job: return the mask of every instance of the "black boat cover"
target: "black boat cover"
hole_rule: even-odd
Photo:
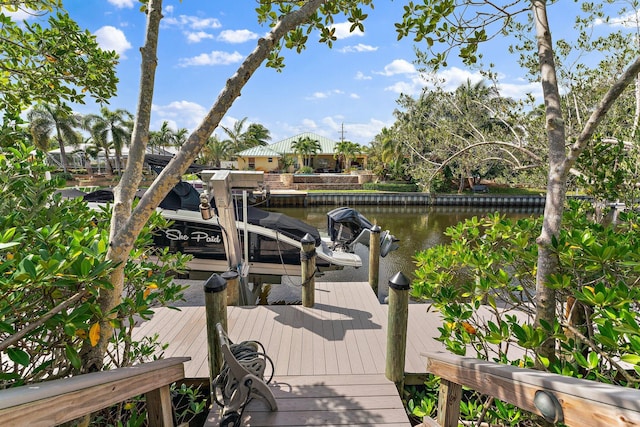
[[[195,211],[199,211],[200,197],[199,192],[190,184],[186,182],[179,182],[164,198],[158,206],[162,208],[174,210],[181,209]]]
[[[186,182],[179,182],[164,198],[159,205],[162,208],[175,210],[180,209],[191,210],[195,211],[199,210],[199,193],[193,186]],[[88,202],[111,203],[114,201],[113,189],[108,188],[97,190],[83,195],[83,199]],[[141,189],[136,192],[135,198],[141,198],[147,189]]]
[[[254,207],[248,206],[247,211],[248,223],[275,230],[299,242],[308,233],[315,241],[316,246],[321,245],[321,238],[318,229],[302,221],[277,212],[270,212]],[[237,214],[237,218],[242,221],[243,215],[241,206],[239,206]]]
[[[304,222],[281,213],[265,211],[256,207],[248,206],[247,210],[248,214],[248,223],[275,230],[289,237],[299,241],[308,233],[315,241],[316,246],[321,245],[321,238],[318,229]],[[200,193],[190,184],[186,182],[179,182],[167,195],[159,205],[161,208],[174,210],[181,209],[195,211],[199,211],[200,197]],[[87,194],[83,196],[84,200],[91,202],[99,202],[106,203],[113,202],[114,198],[112,189],[102,189]],[[243,217],[243,212],[241,204],[236,204],[236,216],[241,222]],[[142,196],[145,190],[140,190],[137,194],[138,198]]]
[[[145,158],[144,161],[155,173],[159,174],[168,164],[172,160],[173,156],[171,155],[145,154]],[[185,173],[193,173],[197,174],[204,170],[213,170],[220,169],[215,167],[204,165],[196,164],[194,161],[189,167]]]

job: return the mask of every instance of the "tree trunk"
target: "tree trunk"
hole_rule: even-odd
[[[84,154],[84,163],[86,171],[88,176],[93,176],[93,171],[91,163],[91,159],[89,155],[85,153]]]
[[[66,154],[65,144],[60,133],[60,130],[56,127],[57,136],[57,140],[59,145],[61,161],[64,173],[68,173],[69,169],[68,162]]]
[[[550,274],[557,273],[559,265],[557,254],[552,246],[552,240],[560,231],[566,195],[566,179],[569,172],[591,140],[595,131],[613,104],[637,76],[640,71],[640,56],[635,60],[623,73],[608,91],[592,113],[579,136],[569,149],[565,152],[565,134],[560,105],[560,98],[557,83],[550,31],[546,13],[546,0],[532,0],[532,9],[537,35],[542,87],[546,110],[546,123],[549,146],[549,170],[542,233],[537,239],[538,249],[538,260],[536,282],[536,324],[540,325],[544,322],[552,325],[556,316],[556,292],[545,285]],[[549,338],[538,350],[538,356],[551,360],[555,358],[555,340]]]
[[[561,102],[558,88],[551,35],[546,13],[546,0],[533,0],[532,5],[533,17],[535,24],[541,80],[545,104],[546,118],[546,126],[549,148],[549,168],[546,201],[544,213],[542,231],[537,240],[538,250],[538,261],[536,281],[536,310],[535,325],[539,326],[544,323],[552,325],[556,318],[556,291],[547,286],[548,277],[558,271],[559,261],[556,251],[552,248],[552,238],[558,235],[560,231],[566,193],[566,171],[563,166],[566,158],[565,145],[565,129],[561,109]],[[538,357],[551,361],[555,359],[555,339],[549,338],[537,350]],[[539,359],[536,364],[541,367]]]
[[[110,231],[110,243],[106,258],[120,264],[112,272],[110,279],[113,289],[101,291],[99,302],[103,316],[100,320],[100,339],[97,345],[88,351],[83,368],[85,372],[101,370],[109,341],[113,334],[113,327],[109,321],[111,312],[121,301],[121,297],[124,287],[124,268],[135,241],[142,228],[152,213],[150,211],[146,217],[137,217],[131,226],[131,231],[124,231],[125,225],[131,222],[132,205],[134,197],[142,178],[144,155],[148,141],[148,134],[155,77],[155,69],[157,65],[157,45],[162,6],[162,0],[150,0],[147,5],[147,20],[145,44],[141,50],[142,59],[140,89],[136,117],[127,167],[118,184],[114,189],[114,201]]]
[[[134,196],[142,177],[144,153],[147,144],[155,73],[158,36],[162,5],[162,0],[150,0],[147,4],[147,21],[145,45],[141,50],[142,57],[140,91],[128,162],[118,185],[114,190],[114,202],[110,233],[110,242],[107,258],[121,264],[111,275],[113,289],[101,291],[99,300],[102,312],[100,341],[96,346],[90,349],[85,358],[85,370],[101,369],[109,340],[114,332],[108,320],[108,314],[120,303],[124,280],[124,265],[142,228],[165,196],[187,170],[233,103],[240,95],[242,89],[257,69],[277,45],[278,41],[291,30],[307,21],[326,0],[309,0],[297,10],[284,16],[265,37],[260,39],[254,51],[246,57],[235,74],[229,79],[210,110],[173,158],[153,182],[132,212],[132,205]]]

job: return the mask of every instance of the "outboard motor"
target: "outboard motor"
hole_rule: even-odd
[[[355,244],[360,243],[368,247],[370,242],[370,235],[371,229],[374,225],[365,217],[356,210],[348,207],[339,207],[327,213],[328,221],[328,233],[334,250],[341,250],[347,252],[354,252]],[[389,231],[385,230],[381,235],[380,239],[381,243],[380,252],[381,256],[385,257],[390,251],[398,249],[398,239],[391,235]]]

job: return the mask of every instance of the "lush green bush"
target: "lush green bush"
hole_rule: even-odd
[[[154,250],[151,245],[153,229],[168,225],[158,214],[151,220],[139,237],[129,262],[126,267],[126,285],[122,303],[114,313],[101,313],[95,299],[101,289],[110,288],[109,276],[112,265],[105,259],[110,219],[109,211],[92,211],[82,199],[66,200],[54,193],[61,180],[47,181],[44,177],[47,170],[40,157],[32,160],[29,147],[23,146],[19,149],[6,149],[0,156],[0,189],[4,197],[0,200],[0,273],[0,348],[6,356],[1,358],[0,388],[82,373],[82,355],[95,341],[98,330],[97,319],[113,314],[118,332],[114,338],[114,348],[107,363],[108,367],[126,366],[148,358],[155,349],[153,339],[149,338],[141,343],[132,343],[131,334],[136,317],[148,318],[152,313],[151,306],[164,305],[181,298],[181,287],[173,283],[166,273],[185,270],[186,257],[157,253],[164,263],[150,262],[148,256]]]
[[[313,174],[314,172],[313,168],[310,166],[301,166],[296,172],[296,174]]]
[[[475,217],[448,229],[445,233],[452,242],[428,249],[416,255],[417,270],[412,292],[413,297],[430,301],[443,317],[439,340],[453,353],[464,355],[469,352],[478,358],[525,367],[533,367],[536,358],[549,372],[634,388],[640,387],[640,314],[638,307],[640,294],[640,216],[635,212],[620,213],[618,221],[604,224],[592,220],[594,213],[591,204],[572,202],[565,215],[563,231],[553,244],[560,263],[560,272],[548,281],[558,292],[558,306],[555,323],[535,327],[535,280],[537,256],[536,238],[540,233],[542,220],[534,217],[513,221],[497,214],[481,218]],[[539,359],[534,350],[551,337],[559,341],[556,360]],[[417,404],[413,407],[429,407],[429,404]]]
[[[131,338],[136,320],[149,318],[153,313],[153,307],[169,305],[182,298],[183,288],[172,280],[172,274],[184,272],[188,257],[158,251],[152,247],[152,232],[169,224],[159,215],[154,215],[140,234],[125,270],[126,282],[122,302],[112,313],[102,313],[96,299],[100,291],[111,287],[109,278],[113,266],[105,257],[109,237],[110,214],[108,210],[97,211],[90,209],[82,199],[66,200],[54,193],[57,185],[65,184],[61,179],[45,180],[45,172],[49,171],[40,157],[32,158],[32,147],[22,146],[0,151],[0,190],[4,196],[0,200],[0,389],[76,375],[83,372],[84,353],[96,343],[100,332],[98,321],[105,316],[112,316],[116,331],[105,364],[105,369],[127,366],[155,358],[164,345],[154,335],[137,342]],[[104,425],[115,424],[135,416],[126,402],[101,414]]]
[[[74,180],[72,179],[74,178],[72,174],[73,173],[68,172],[56,172],[53,176],[54,179],[58,179],[64,181]]]
[[[418,192],[419,190],[417,185],[412,183],[392,182],[381,182],[379,183],[364,183],[363,188],[367,190],[385,191],[392,192]]]

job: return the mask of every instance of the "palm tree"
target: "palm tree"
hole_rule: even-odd
[[[113,175],[113,169],[110,157],[110,152],[113,148],[113,144],[106,140],[106,134],[100,130],[102,130],[102,126],[91,126],[94,119],[90,116],[86,116],[83,121],[83,128],[91,133],[88,142],[92,143],[91,146],[87,148],[87,152],[97,158],[100,152],[104,152],[105,158],[105,167],[107,175]]]
[[[205,164],[214,166],[219,168],[221,165],[221,160],[228,158],[229,148],[226,141],[222,141],[218,139],[218,137],[214,135],[209,138],[206,145],[202,149],[200,155],[201,161]]]
[[[246,130],[243,129],[248,118],[246,117],[241,120],[235,122],[233,128],[221,127],[228,137],[225,141],[232,156],[241,151],[257,146],[265,146],[271,138],[269,130],[261,124],[253,123],[249,124]]]
[[[186,141],[188,136],[189,136],[189,131],[185,128],[181,128],[176,131],[173,132],[173,136],[172,139],[173,145],[177,147],[181,147]]]
[[[340,162],[342,161],[345,168],[348,173],[350,170],[352,159],[362,152],[362,148],[359,144],[344,140],[337,143],[334,150],[335,152],[334,157]]]
[[[115,157],[116,169],[119,173],[121,169],[122,148],[130,143],[131,136],[133,125],[132,120],[134,115],[123,109],[118,109],[111,111],[105,107],[101,108],[100,115],[89,115],[85,117],[85,123],[87,127],[91,129],[91,134],[95,136],[100,134],[99,140],[106,142],[110,145],[112,144],[115,152]]]
[[[150,139],[149,144],[153,147],[157,147],[162,148],[162,152],[167,148],[165,147],[172,145],[172,143],[174,138],[173,134],[173,130],[169,126],[168,121],[163,121],[160,130],[156,131],[150,132]]]
[[[260,124],[256,123],[253,123],[248,126],[247,130],[244,134],[243,140],[244,144],[243,150],[245,149],[257,146],[266,146],[271,138],[270,132],[267,128]]]
[[[229,138],[224,140],[228,147],[231,152],[232,156],[241,151],[242,151],[244,144],[244,125],[247,119],[247,116],[241,120],[236,121],[232,129],[222,126],[221,127],[228,137]]]
[[[318,141],[306,136],[307,137],[302,137],[292,143],[292,150],[300,156],[302,165],[305,166],[310,166],[312,156],[321,151],[321,147]]]
[[[84,147],[80,149],[74,150],[73,154],[74,153],[82,156],[83,164],[87,172],[87,175],[91,176],[93,175],[93,171],[91,163],[91,157],[95,157],[97,155],[97,151],[93,147],[89,148],[89,143],[92,137],[89,137],[81,141]]]
[[[80,142],[80,138],[74,127],[78,126],[79,122],[78,116],[60,107],[46,104],[37,104],[27,115],[34,144],[43,151],[48,151],[51,133],[55,131],[55,139],[59,146],[62,168],[65,173],[69,172],[68,160],[66,156],[65,144],[76,145]]]

